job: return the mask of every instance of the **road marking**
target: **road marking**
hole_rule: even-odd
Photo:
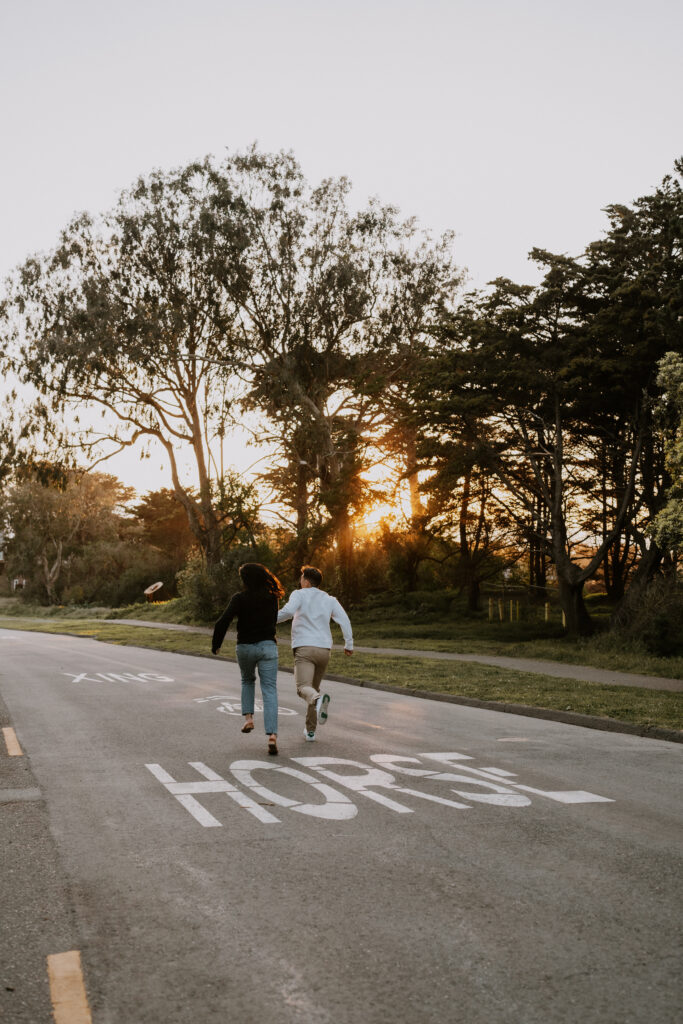
[[[70,678],[72,682],[76,683],[85,682],[93,683],[130,682],[175,682],[173,678],[159,673],[142,671],[137,673],[126,672],[121,674],[115,673],[97,673],[95,677],[89,677],[87,671],[79,673],[63,672],[61,674]]]
[[[230,772],[247,793],[201,762],[189,762],[190,766],[204,778],[200,781],[178,782],[159,764],[146,764],[147,769],[203,827],[221,827],[222,823],[201,805],[198,798],[206,794],[224,793],[264,824],[281,823],[280,819],[265,809],[264,805],[282,808],[313,817],[335,820],[349,820],[357,816],[356,804],[341,789],[379,804],[398,814],[409,815],[414,813],[413,808],[392,798],[405,796],[459,810],[473,810],[472,805],[492,805],[504,808],[521,808],[531,805],[529,794],[563,804],[614,802],[609,798],[585,791],[567,790],[548,791],[519,783],[515,773],[493,766],[478,768],[462,762],[472,762],[472,756],[459,753],[424,753],[414,756],[399,754],[376,754],[370,756],[371,765],[352,760],[326,756],[290,758],[294,763],[313,770],[314,774],[258,760],[239,760],[231,763]],[[325,802],[305,803],[282,794],[256,780],[254,773],[258,771],[267,771],[270,782],[288,776],[310,785]],[[449,784],[451,792],[469,801],[465,803],[403,785],[402,775],[416,780]],[[319,782],[316,776],[322,776],[327,782]]]
[[[460,809],[471,809],[469,805],[453,801],[399,785],[391,773],[373,767],[369,768],[360,761],[322,756],[316,757],[293,758],[296,762],[312,768],[324,777],[386,807],[399,813],[413,813],[412,809],[373,790],[380,789],[408,795]],[[341,767],[345,770],[341,773],[332,771],[329,765]],[[362,774],[348,772],[348,767],[360,769]],[[378,756],[373,754],[371,760]]]
[[[207,811],[206,811],[193,794],[224,793],[264,823],[280,823],[278,819],[228,781],[200,762],[191,762],[190,765],[200,774],[204,776],[204,781],[196,781],[185,783],[175,781],[159,764],[146,764],[147,768],[186,809],[205,827],[221,827],[222,823]]]
[[[614,802],[609,798],[603,797],[599,795],[584,791],[545,791],[516,783],[512,783],[517,789],[537,795],[543,796],[560,803],[568,804],[583,803],[606,802]]]
[[[297,769],[276,766],[253,760],[244,760],[231,763],[230,769],[237,781],[257,795],[276,805],[290,808],[298,813],[328,820],[347,820],[356,816],[357,808],[348,797],[329,786],[320,782],[314,777]],[[303,803],[284,797],[270,789],[260,785],[252,776],[252,772],[259,769],[290,776],[309,784],[326,800],[324,804]]]
[[[78,949],[63,953],[49,955],[46,959],[55,1024],[93,1024],[83,979],[80,955]]]
[[[205,703],[213,701],[221,701],[221,704],[215,707],[214,710],[235,716],[242,717],[241,702],[241,698],[230,695],[222,695],[214,695],[209,697],[193,698],[193,703]],[[286,716],[298,716],[299,713],[293,709],[288,708],[278,705],[278,714]],[[262,701],[255,699],[254,707],[255,713],[263,713],[263,708]]]
[[[23,756],[23,752],[15,733],[14,729],[11,727],[4,727],[2,731],[9,756]]]

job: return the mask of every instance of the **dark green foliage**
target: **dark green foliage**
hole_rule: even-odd
[[[10,576],[24,576],[27,586],[18,594],[23,600],[44,603],[114,605],[143,599],[143,590],[158,579],[165,583],[165,596],[172,595],[176,568],[170,555],[147,543],[142,530],[125,512],[125,504],[133,494],[115,478],[106,474],[50,473],[46,470],[39,477],[37,473],[22,473],[16,483],[6,491],[0,504],[3,526],[7,536],[7,571]]]
[[[219,564],[209,565],[198,556],[192,557],[185,568],[179,573],[177,579],[179,594],[183,609],[190,619],[210,623],[216,620],[228,604],[231,596],[243,588],[238,575],[239,566],[246,562],[260,562],[271,568],[275,561],[271,550],[265,543],[255,546],[237,545],[226,552]]]
[[[643,593],[639,594],[637,600],[627,598],[620,619],[620,623],[617,632],[626,637],[638,639],[649,653],[667,657],[683,654],[683,588],[670,578],[660,577],[653,580]]]

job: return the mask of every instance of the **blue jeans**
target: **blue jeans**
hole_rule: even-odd
[[[241,696],[242,715],[254,713],[254,704],[256,672],[257,666],[260,681],[263,704],[265,735],[277,734],[278,712],[277,683],[278,655],[277,644],[273,641],[267,640],[256,643],[236,645],[236,653],[242,679]]]

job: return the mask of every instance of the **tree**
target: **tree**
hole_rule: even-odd
[[[184,508],[198,545],[210,563],[219,561],[222,524],[212,498],[212,481],[218,474],[211,443],[224,433],[230,410],[229,380],[239,348],[234,307],[225,294],[239,295],[239,253],[243,244],[237,229],[231,231],[230,208],[216,209],[207,193],[208,164],[195,164],[171,173],[155,172],[121,194],[115,209],[97,220],[84,213],[67,226],[54,252],[30,259],[15,273],[4,316],[5,337],[12,336],[17,350],[13,360],[23,382],[34,385],[56,411],[71,412],[78,446],[101,457],[137,442],[158,442],[167,454],[175,496]],[[195,489],[182,483],[177,457],[183,447],[192,452],[196,474]],[[89,409],[103,413],[98,425],[87,423]]]
[[[368,494],[363,478],[375,432],[386,417],[389,382],[407,368],[403,349],[417,340],[445,290],[444,277],[454,277],[447,243],[428,244],[412,221],[400,222],[394,209],[374,201],[355,215],[348,210],[349,181],[327,179],[311,190],[291,154],[266,155],[253,149],[244,155],[227,159],[216,171],[216,207],[225,190],[241,199],[236,217],[242,217],[242,235],[247,241],[241,253],[244,271],[236,280],[249,282],[235,299],[251,358],[243,368],[248,388],[245,406],[266,418],[259,436],[276,448],[276,464],[269,477],[280,499],[294,512],[295,558],[304,559],[315,543],[335,543],[343,595],[353,597],[353,519],[362,509]]]
[[[132,497],[133,491],[120,483],[115,477],[104,474],[83,474],[72,471],[58,482],[41,482],[34,471],[24,475],[3,495],[1,508],[3,529],[7,538],[7,562],[10,573],[25,576],[28,581],[27,594],[51,604],[59,602],[67,588],[78,584],[85,596],[82,575],[90,576],[92,593],[92,566],[86,569],[79,579],[71,571],[75,559],[82,558],[85,548],[97,544],[116,544],[120,539],[122,506]]]
[[[196,543],[196,539],[189,527],[187,516],[173,490],[164,488],[153,492],[149,492],[129,510],[142,525],[143,535],[149,544],[161,550],[172,554],[179,567],[184,563],[191,548]]]
[[[469,400],[463,403],[454,384],[468,370],[462,353],[448,347],[424,351],[422,365],[409,385],[410,403],[422,412],[421,434],[417,449],[418,465],[429,474],[422,490],[429,499],[420,519],[415,520],[424,531],[450,548],[449,557],[454,579],[467,593],[469,610],[476,611],[479,607],[481,586],[485,581],[498,575],[503,567],[519,560],[519,534],[525,508],[517,506],[517,524],[496,493],[497,480],[487,438],[490,432],[491,406],[484,400],[477,409]]]
[[[683,354],[673,351],[666,354],[659,363],[658,383],[662,389],[662,395],[657,412],[657,425],[664,435],[667,466],[671,480],[671,485],[666,495],[666,502],[655,517],[649,530],[656,544],[663,550],[683,550]]]
[[[681,186],[683,161],[677,160],[672,175],[667,175],[653,193],[636,199],[631,206],[615,204],[606,208],[610,226],[604,237],[588,246],[583,260],[589,304],[588,343],[601,358],[603,397],[600,404],[612,421],[602,433],[613,453],[615,495],[625,488],[628,460],[623,457],[624,415],[639,402],[643,424],[643,439],[637,482],[637,497],[626,521],[626,547],[630,539],[639,550],[639,561],[631,586],[643,587],[656,571],[665,553],[649,535],[648,524],[661,510],[670,482],[661,433],[654,426],[653,415],[660,393],[656,367],[667,351],[680,351],[683,345],[683,190]]]
[[[506,497],[499,496],[523,530],[532,522],[547,524],[548,534],[538,538],[552,558],[557,574],[561,602],[571,634],[589,633],[593,627],[582,598],[583,586],[601,563],[609,536],[585,565],[571,554],[582,533],[580,498],[585,489],[582,447],[578,429],[583,409],[598,401],[593,370],[583,331],[582,271],[576,261],[535,250],[534,257],[548,269],[541,287],[518,286],[506,280],[497,280],[489,296],[473,296],[462,306],[451,328],[452,355],[446,358],[447,378],[440,399],[457,412],[456,422],[465,421],[478,439],[487,463],[505,487]],[[630,490],[618,514],[615,531],[621,529],[635,481],[635,467],[642,443],[635,428]],[[449,357],[453,373],[448,375]]]

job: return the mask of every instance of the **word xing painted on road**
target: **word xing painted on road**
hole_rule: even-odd
[[[474,767],[464,763],[474,759],[469,755],[452,753],[421,753],[416,756],[378,754],[370,756],[371,766],[359,761],[325,756],[289,759],[309,771],[258,760],[237,760],[229,766],[230,780],[200,762],[189,762],[190,767],[202,778],[184,782],[177,781],[160,764],[146,764],[147,769],[203,827],[221,827],[222,823],[197,798],[210,794],[222,794],[265,824],[277,824],[282,820],[265,807],[277,807],[306,816],[332,820],[350,820],[358,814],[358,803],[368,800],[398,814],[412,814],[414,809],[410,804],[417,800],[461,811],[480,803],[508,808],[529,806],[535,797],[563,804],[613,802],[610,798],[579,790],[545,790],[518,783],[516,774],[496,767]],[[284,795],[279,788],[292,791],[292,781],[296,780],[312,789],[307,802]],[[461,798],[457,800],[439,794],[445,785],[449,792]],[[419,778],[421,789],[413,788]]]
[[[130,672],[116,673],[94,673],[90,675],[86,672],[76,674],[64,672],[60,674],[67,676],[75,683],[87,682],[92,683],[131,682],[174,682],[173,678],[165,675],[153,672],[142,672],[134,673]]]
[[[223,695],[225,694],[199,698],[194,698],[193,702],[200,704],[218,701],[222,702],[214,706],[214,710],[236,716],[242,716],[241,703],[241,699],[233,695]],[[288,716],[295,716],[299,713],[293,709],[288,708],[278,705],[278,714]],[[260,700],[255,699],[254,707],[256,713],[263,713],[263,705]]]

